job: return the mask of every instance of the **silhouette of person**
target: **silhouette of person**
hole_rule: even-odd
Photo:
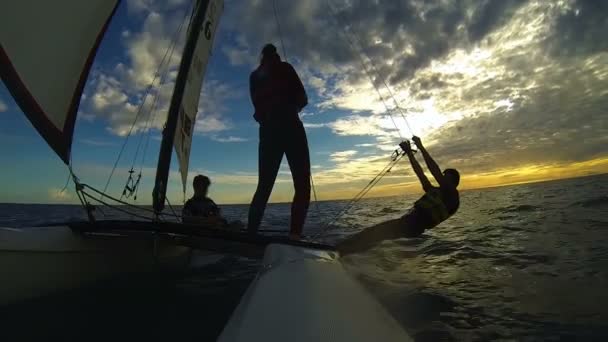
[[[266,206],[277,176],[283,156],[285,153],[291,171],[295,192],[291,208],[290,239],[300,239],[310,200],[310,164],[308,144],[305,130],[298,114],[308,103],[307,95],[303,85],[295,70],[289,63],[282,61],[274,45],[268,44],[262,49],[260,66],[250,74],[250,95],[255,111],[253,117],[259,124],[259,136],[258,185],[249,209],[248,222],[248,233],[255,233],[259,228]]]
[[[213,228],[222,228],[239,229],[239,222],[228,223],[226,219],[223,218],[219,207],[212,199],[208,197],[208,192],[211,182],[207,176],[201,175],[196,175],[193,180],[193,186],[194,194],[184,205],[182,209],[182,222],[190,224],[198,224]]]
[[[416,159],[408,141],[401,142],[400,146],[407,155],[414,171],[420,181],[425,193],[403,217],[383,222],[375,226],[367,228],[361,232],[354,235],[339,243],[337,247],[341,254],[345,255],[365,251],[383,240],[395,239],[403,237],[416,237],[422,234],[425,230],[433,228],[449,218],[458,210],[460,202],[457,188],[460,178],[459,172],[454,169],[445,169],[443,173],[421,142],[420,138],[414,136],[412,139],[423,156],[429,170],[438,183],[439,187],[433,186]]]

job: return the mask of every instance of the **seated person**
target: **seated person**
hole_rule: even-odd
[[[193,180],[193,185],[194,195],[184,204],[182,211],[182,220],[184,223],[197,224],[202,224],[206,226],[219,227],[223,228],[228,226],[228,222],[220,215],[220,209],[214,201],[207,196],[210,184],[210,179],[203,175],[196,175]]]

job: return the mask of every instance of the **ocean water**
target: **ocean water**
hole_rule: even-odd
[[[366,252],[344,258],[343,263],[418,341],[607,341],[608,334],[608,174],[582,178],[461,192],[461,208],[455,216],[419,238],[385,242]],[[119,339],[154,340],[214,340],[257,270],[257,262],[235,257],[200,255],[201,266],[179,279],[156,279],[129,287],[108,285],[96,292],[75,292],[0,309],[0,331],[10,331],[13,340],[52,338],[63,340]],[[326,242],[335,242],[368,226],[402,215],[416,198],[411,196],[364,199],[323,235]],[[21,227],[84,217],[78,206],[62,206],[0,204],[0,226]],[[309,235],[346,205],[343,200],[312,204],[306,231]],[[266,228],[285,229],[289,219],[289,204],[274,204],[269,207],[263,224]],[[247,206],[224,206],[224,214],[232,219],[246,220]],[[106,211],[108,217],[118,216]]]

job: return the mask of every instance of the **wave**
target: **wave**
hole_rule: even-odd
[[[572,206],[579,206],[587,208],[593,208],[608,205],[608,196],[604,195],[602,196],[601,196],[573,203]]]
[[[501,213],[501,214],[506,213],[512,213],[531,212],[536,211],[541,209],[541,208],[537,206],[524,204],[525,205],[514,205],[496,209],[495,210],[491,210],[490,213],[494,214]]]
[[[402,210],[398,210],[393,208],[387,207],[386,207],[381,210],[380,209],[380,213],[387,214],[395,213],[399,213],[403,211]]]

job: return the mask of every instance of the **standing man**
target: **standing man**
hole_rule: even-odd
[[[306,133],[298,114],[308,103],[307,95],[303,85],[295,70],[289,63],[281,61],[275,46],[267,43],[262,50],[260,66],[250,74],[250,96],[255,109],[254,118],[259,124],[259,166],[258,185],[250,206],[248,220],[248,232],[253,233],[257,232],[280,167],[283,156],[285,154],[291,170],[295,191],[291,209],[290,239],[300,239],[310,200],[310,160]]]

